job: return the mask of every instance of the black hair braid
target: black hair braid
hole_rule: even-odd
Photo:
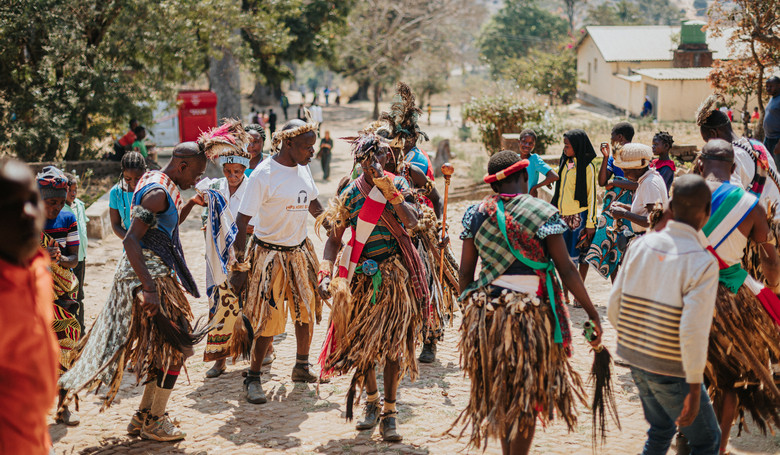
[[[673,136],[668,132],[664,131],[660,131],[654,135],[653,140],[657,140],[665,144],[670,147],[673,145],[674,141]]]
[[[488,163],[488,169],[487,167],[488,174],[493,175],[505,169],[519,161],[521,159],[519,155],[513,151],[503,150],[491,156]]]
[[[264,142],[266,139],[266,134],[264,128],[260,125],[256,123],[251,124],[247,125],[244,128],[246,132],[257,132],[262,138]]]
[[[142,154],[136,151],[131,151],[125,153],[122,158],[121,163],[121,167],[122,171],[132,169],[142,170],[145,171],[147,167],[146,162]]]

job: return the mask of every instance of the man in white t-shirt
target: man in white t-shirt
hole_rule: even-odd
[[[665,182],[660,174],[654,169],[649,166],[654,157],[651,147],[643,144],[635,143],[627,143],[616,153],[615,164],[624,170],[625,177],[638,183],[631,206],[615,202],[610,208],[610,212],[615,219],[623,219],[631,221],[634,233],[644,233],[649,227],[649,214],[656,204],[661,204],[664,210],[668,208],[669,200]]]
[[[261,163],[251,173],[236,218],[238,232],[235,244],[237,264],[231,268],[230,282],[238,296],[247,288],[243,314],[248,317],[256,334],[249,372],[244,382],[247,402],[258,404],[267,402],[260,380],[261,365],[273,341],[273,337],[284,332],[288,313],[294,318],[297,344],[296,364],[292,372],[293,382],[316,382],[318,378],[309,371],[308,356],[314,322],[320,323],[322,303],[316,291],[318,263],[311,241],[307,237],[307,216],[316,217],[324,210],[317,198],[319,194],[308,165],[313,157],[317,124],[294,119],[286,123],[280,131],[274,134],[272,146],[278,153]],[[254,216],[254,229],[249,253],[244,260],[248,224]]]

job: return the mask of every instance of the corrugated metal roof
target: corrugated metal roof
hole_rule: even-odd
[[[587,26],[586,33],[591,37],[606,61],[670,61],[673,57],[673,51],[678,45],[672,42],[672,36],[680,34],[680,26]],[[707,43],[715,59],[727,59],[729,54],[726,45],[726,37],[730,35],[729,30],[725,30],[722,37],[713,38],[711,32],[707,33]]]
[[[635,73],[657,80],[701,80],[706,79],[712,68],[706,67],[701,68],[654,68],[634,70]]]

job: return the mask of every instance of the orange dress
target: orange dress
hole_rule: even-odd
[[[0,455],[15,454],[48,455],[51,447],[47,417],[56,400],[59,362],[59,348],[56,337],[52,329],[54,296],[48,257],[40,250],[27,267],[22,267],[0,260],[0,410]]]

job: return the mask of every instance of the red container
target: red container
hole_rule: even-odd
[[[195,141],[202,132],[217,126],[217,96],[214,92],[208,91],[182,91],[178,93],[177,99],[179,122],[179,137],[181,142],[191,141]]]

